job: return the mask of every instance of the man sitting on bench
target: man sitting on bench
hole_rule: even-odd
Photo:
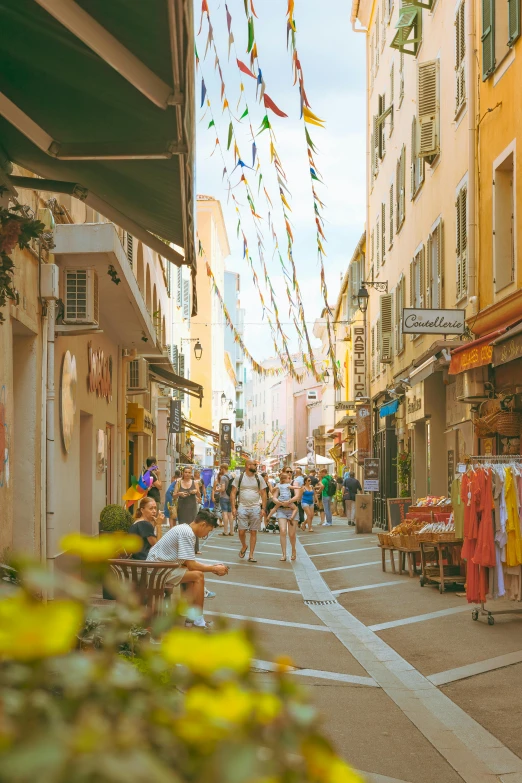
[[[223,564],[205,564],[198,562],[195,558],[195,547],[197,539],[206,537],[214,529],[218,526],[217,518],[208,510],[203,509],[199,511],[192,523],[179,525],[170,529],[148,552],[147,560],[154,562],[167,562],[175,564],[167,583],[170,586],[187,585],[187,590],[190,602],[196,611],[196,618],[192,620],[187,619],[184,625],[207,629],[211,627],[212,623],[204,621],[203,610],[205,586],[204,574],[208,572],[222,577],[228,573],[228,567]]]

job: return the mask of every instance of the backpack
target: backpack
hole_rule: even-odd
[[[242,480],[245,474],[244,475],[244,472],[240,474],[237,490],[237,505],[239,505],[240,490],[241,486]],[[258,474],[256,472],[255,476],[257,483],[259,492],[261,492],[260,482]],[[228,491],[228,486],[227,489]]]
[[[227,474],[221,478],[227,477],[228,481],[226,488],[226,493],[229,498],[230,498],[234,480],[234,477],[231,476]]]
[[[337,491],[337,484],[335,480],[335,479],[330,476],[328,476],[328,483],[326,489],[326,490],[328,497],[334,497]]]

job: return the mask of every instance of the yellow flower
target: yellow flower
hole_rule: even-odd
[[[192,631],[177,628],[171,631],[165,635],[162,645],[162,652],[166,661],[171,664],[180,664],[186,666],[193,672],[202,676],[208,676],[220,670],[231,670],[239,673],[248,671],[254,651],[252,646],[243,632],[236,630],[228,631],[213,635],[197,634]]]
[[[102,562],[109,559],[118,557],[122,552],[133,553],[140,551],[143,545],[141,540],[138,536],[130,535],[120,532],[107,534],[94,538],[77,533],[71,533],[62,538],[60,543],[62,548],[70,554],[79,556],[84,562]]]
[[[72,601],[58,600],[47,603],[34,602],[21,592],[15,595],[0,601],[0,657],[22,660],[28,660],[66,654],[75,646],[76,636],[82,624],[83,612],[81,605]]]
[[[273,694],[269,693],[257,693],[255,698],[254,711],[255,717],[258,722],[262,724],[267,724],[272,722],[280,713],[282,709],[282,704],[279,698]]]
[[[333,752],[326,742],[317,738],[306,742],[303,747],[303,754],[306,762],[309,775],[315,780],[321,783],[364,783],[361,777],[354,772],[350,767]]]
[[[226,723],[237,725],[247,720],[252,713],[254,708],[253,694],[241,689],[235,683],[226,683],[217,690],[204,685],[197,685],[187,691],[185,701],[185,708],[189,717],[193,717],[209,723],[221,724]]]

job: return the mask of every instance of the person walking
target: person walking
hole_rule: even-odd
[[[330,476],[326,469],[322,469],[320,473],[320,483],[323,488],[321,494],[321,498],[323,506],[325,520],[322,524],[325,526],[332,526],[333,522],[332,517],[332,509],[331,507],[332,499],[335,495],[337,487],[335,480]]]
[[[169,522],[170,527],[177,525],[177,503],[173,498],[173,494],[177,483],[181,477],[181,471],[177,468],[170,484],[166,492],[165,499],[164,513]]]
[[[304,476],[301,467],[296,467],[295,472],[292,483],[292,487],[297,490],[296,495],[297,496],[301,495],[301,493],[304,483]],[[304,511],[300,502],[299,499],[296,503],[298,511],[299,519],[299,527],[303,524],[305,517]]]
[[[189,600],[196,613],[195,619],[186,620],[185,625],[209,630],[213,623],[205,621],[203,610],[204,602],[206,595],[204,573],[211,573],[221,577],[228,573],[228,567],[223,564],[205,564],[198,562],[195,558],[197,541],[208,536],[211,531],[217,527],[217,518],[208,510],[199,510],[189,525],[182,524],[172,528],[149,550],[146,560],[152,562],[160,562],[164,561],[175,564],[167,583],[170,586],[187,585]]]
[[[362,492],[361,484],[355,476],[355,472],[351,471],[348,475],[346,475],[343,481],[343,496],[346,512],[346,516],[348,525],[355,525],[355,507],[356,495],[358,492]]]
[[[147,496],[153,498],[156,502],[158,509],[160,506],[160,491],[162,487],[159,470],[157,466],[157,462],[156,457],[150,457],[146,459],[146,470],[150,471],[151,475],[154,479],[152,484],[148,491]]]
[[[267,488],[266,483],[262,476],[257,475],[257,464],[253,459],[247,459],[245,466],[245,470],[243,474],[234,478],[230,496],[232,511],[237,517],[239,537],[241,542],[240,558],[244,558],[247,551],[246,535],[249,531],[249,553],[248,562],[255,563],[254,555],[257,538],[257,533],[261,528],[261,514],[266,512],[267,496]]]
[[[313,485],[309,476],[306,476],[305,478],[300,501],[302,507],[305,514],[305,520],[302,529],[310,533],[313,532],[313,522],[315,507],[315,494]]]
[[[204,494],[204,487],[203,482],[201,478],[201,473],[199,469],[194,469],[194,480],[197,490],[198,488],[200,499],[199,498],[200,509],[202,506]]]
[[[279,528],[280,541],[282,552],[281,562],[286,562],[287,558],[287,533],[289,534],[291,549],[291,559],[296,560],[296,537],[297,527],[295,518],[297,513],[297,509],[295,499],[292,495],[291,473],[283,471],[281,475],[281,481],[278,486],[274,489],[273,496],[275,503],[275,509],[270,513],[275,513]],[[296,489],[296,498],[300,497],[301,490]]]
[[[177,502],[177,513],[178,525],[185,524],[191,524],[194,520],[198,511],[201,496],[192,475],[192,469],[189,467],[184,467],[182,474],[182,478],[178,481],[172,496]]]
[[[233,477],[228,474],[229,468],[228,464],[224,463],[221,466],[222,474],[220,478],[219,487],[219,505],[222,512],[223,524],[223,531],[221,535],[226,536],[234,536],[234,521],[230,497],[230,493],[232,488]]]

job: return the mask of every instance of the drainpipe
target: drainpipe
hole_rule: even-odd
[[[47,318],[47,386],[46,409],[46,556],[48,560],[53,558],[56,553],[55,530],[55,462],[54,456],[55,412],[55,332],[56,310],[54,300],[49,300]]]
[[[41,461],[40,470],[40,562],[46,565],[47,559],[47,446],[47,391],[48,333],[48,317],[46,313],[41,320],[42,360],[41,403],[42,438],[40,448],[40,457]]]
[[[468,268],[468,300],[470,307],[468,317],[476,316],[480,308],[477,281],[478,274],[477,245],[477,225],[476,208],[477,200],[476,196],[477,180],[476,176],[477,162],[476,96],[478,75],[477,70],[475,22],[475,2],[466,2],[467,56],[467,68],[469,89],[468,100],[468,194],[467,215],[468,227],[467,246]]]

